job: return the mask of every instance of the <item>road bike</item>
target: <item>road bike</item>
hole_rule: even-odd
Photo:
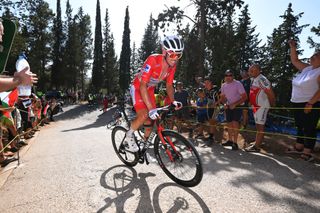
[[[168,177],[178,184],[183,186],[190,187],[196,186],[201,182],[203,175],[202,163],[199,154],[193,144],[182,135],[180,133],[163,128],[163,123],[168,115],[174,110],[174,107],[168,106],[157,108],[159,115],[159,119],[155,120],[155,129],[148,139],[146,141],[140,131],[134,134],[134,138],[139,148],[139,152],[131,152],[126,149],[124,140],[130,124],[125,108],[125,102],[117,102],[118,110],[115,112],[119,115],[119,110],[126,124],[116,125],[114,127],[111,134],[113,147],[117,155],[122,162],[128,166],[132,167],[139,163],[144,163],[149,164],[147,156],[149,148],[153,145],[154,152],[157,162]]]

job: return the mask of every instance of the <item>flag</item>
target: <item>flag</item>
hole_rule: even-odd
[[[14,90],[7,92],[1,92],[0,95],[1,104],[1,108],[4,108],[13,107],[16,102],[17,102],[18,98],[18,91],[16,87]],[[0,121],[5,125],[11,125],[13,124],[13,120],[11,115],[11,111],[3,110],[1,110],[0,113]]]

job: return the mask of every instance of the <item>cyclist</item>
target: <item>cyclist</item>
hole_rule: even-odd
[[[155,87],[163,80],[166,80],[166,88],[167,94],[172,104],[174,105],[176,110],[180,109],[183,105],[181,103],[174,100],[174,88],[173,86],[174,74],[176,70],[176,66],[178,61],[182,56],[184,45],[182,40],[177,36],[166,36],[162,42],[162,54],[152,54],[145,61],[141,70],[134,79],[130,89],[130,94],[132,98],[134,107],[136,111],[136,118],[131,123],[130,128],[126,134],[125,145],[127,150],[133,152],[137,152],[139,149],[134,140],[133,134],[143,123],[145,127],[145,139],[149,138],[153,125],[152,120],[158,119],[159,115],[156,108],[156,104],[154,94]]]

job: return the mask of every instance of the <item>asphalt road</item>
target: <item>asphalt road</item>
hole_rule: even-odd
[[[64,113],[57,116],[56,121],[42,128],[32,140],[21,157],[21,164],[13,169],[8,168],[0,172],[9,174],[6,181],[0,188],[0,212],[42,212],[169,212],[315,212],[320,212],[320,169],[317,165],[285,157],[248,153],[241,151],[231,151],[217,144],[207,148],[199,146],[197,148],[202,158],[204,169],[204,176],[202,181],[198,186],[191,188],[184,188],[171,181],[155,162],[149,165],[140,164],[133,168],[128,168],[123,165],[114,152],[111,142],[111,131],[105,127],[107,121],[111,119],[112,110],[103,114],[99,109],[91,108],[86,105],[77,105],[64,108]]]

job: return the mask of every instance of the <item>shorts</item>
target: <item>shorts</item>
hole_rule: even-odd
[[[267,118],[267,114],[269,110],[269,108],[261,107],[257,108],[255,109],[257,110],[252,110],[255,112],[253,113],[254,117],[255,123],[258,124],[264,125],[266,122]]]
[[[137,89],[132,85],[130,88],[130,93],[133,103],[133,105],[136,111],[138,111],[144,109],[148,110],[147,106],[146,105],[143,100],[139,89]],[[154,88],[149,89],[148,87],[148,91],[147,89],[150,99],[151,103],[153,108],[156,108],[156,102],[154,94]]]
[[[208,122],[208,118],[206,114],[197,114],[197,121],[200,123],[205,123],[207,120]]]
[[[175,111],[175,113],[177,117],[177,118],[182,119],[186,119],[186,120],[190,118],[190,113],[188,107],[183,107],[182,109]]]
[[[229,122],[235,121],[239,122],[241,118],[242,114],[242,109],[238,108],[234,108],[236,109],[226,109],[226,121]]]

